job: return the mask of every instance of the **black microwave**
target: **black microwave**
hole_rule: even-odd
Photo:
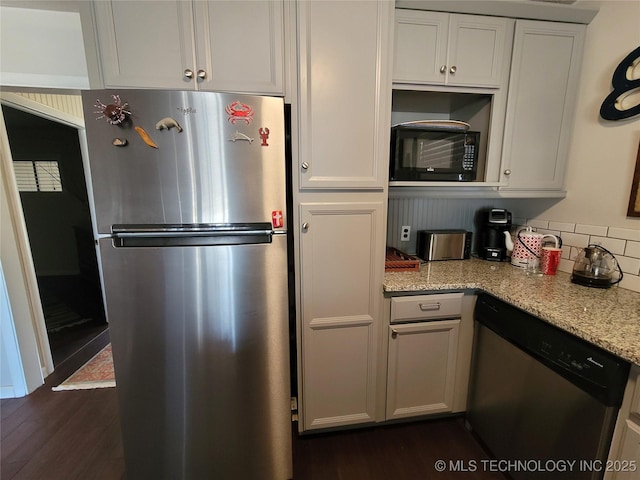
[[[391,138],[390,181],[472,181],[476,180],[478,165],[478,154],[480,138],[480,133],[455,126],[445,126],[441,127],[428,123],[423,125],[419,122],[412,124],[403,124],[392,127]]]

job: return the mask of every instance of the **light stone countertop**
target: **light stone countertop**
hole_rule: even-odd
[[[385,295],[390,296],[410,293],[417,294],[448,290],[473,289],[481,290],[524,310],[562,329],[603,348],[635,364],[640,365],[640,293],[616,287],[601,289],[577,285],[570,282],[570,274],[559,272],[554,276],[527,276],[522,269],[513,266],[508,262],[493,262],[475,258],[466,260],[430,262],[422,264],[419,272],[386,272],[383,284]]]

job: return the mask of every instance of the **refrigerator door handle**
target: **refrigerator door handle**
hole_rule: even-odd
[[[197,225],[113,225],[112,230],[113,246],[117,248],[128,247],[161,247],[184,246],[215,246],[253,244],[267,244],[272,242],[273,231],[269,223],[252,224]]]

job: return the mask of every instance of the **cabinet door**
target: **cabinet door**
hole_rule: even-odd
[[[505,125],[501,181],[505,190],[561,190],[563,186],[565,166],[571,137],[585,30],[584,25],[518,20],[516,28]]]
[[[625,424],[622,443],[620,451],[619,460],[615,460],[615,466],[620,465],[621,470],[616,473],[614,477],[617,480],[632,480],[638,478],[640,467],[640,424],[634,423],[633,419],[627,419]]]
[[[300,208],[302,222],[307,223],[300,236],[301,247],[302,357],[302,415],[305,430],[375,421],[376,356],[380,311],[380,301],[384,252],[379,233],[383,219],[383,203],[368,203],[302,204]]]
[[[471,15],[459,15],[436,12],[405,10],[397,9],[396,13],[395,50],[393,81],[397,83],[445,85],[458,86],[501,87],[504,69],[508,68],[512,34],[514,21],[512,19]]]
[[[475,15],[451,15],[449,29],[449,40],[447,64],[447,84],[454,86],[473,86],[500,87],[504,69],[508,69],[509,63],[509,57],[504,55],[511,51],[511,42],[514,20],[505,18],[487,17]]]
[[[395,9],[395,48],[393,75],[393,81],[400,83],[420,83],[443,84],[446,78],[447,44],[449,21],[449,14],[445,13]]]
[[[103,77],[105,87],[125,87],[183,89],[195,89],[195,81],[184,76],[183,72],[187,69],[195,69],[195,60],[192,33],[193,29],[192,24],[193,14],[190,2],[176,1],[104,1],[94,2]]]
[[[323,188],[342,189],[373,188],[383,189],[388,176],[390,102],[391,86],[391,64],[390,31],[392,27],[393,2],[381,1],[344,1],[298,2],[299,85],[300,107],[299,134],[300,188],[305,189]]]
[[[453,407],[456,361],[460,319],[409,324],[389,325],[389,334],[388,373],[386,418],[390,419],[453,411]]]
[[[198,85],[201,90],[210,90],[265,94],[284,94],[284,70],[283,1],[213,1],[195,1],[197,71],[204,71],[205,79],[198,79]]]

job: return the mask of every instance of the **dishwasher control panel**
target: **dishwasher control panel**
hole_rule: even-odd
[[[550,332],[546,331],[545,338],[540,339],[537,348],[538,355],[552,362],[558,366],[568,370],[590,382],[605,387],[607,383],[607,372],[611,369],[616,370],[620,360],[616,357],[612,357],[608,352],[598,351],[598,347],[592,346],[585,347],[583,342],[561,331],[556,336],[556,332]]]

